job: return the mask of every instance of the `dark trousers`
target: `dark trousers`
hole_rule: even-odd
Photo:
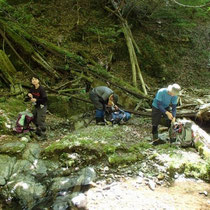
[[[168,118],[166,114],[162,113],[160,110],[153,106],[152,107],[152,134],[158,134],[158,125],[161,124],[168,127],[169,128],[170,128],[171,122]],[[166,110],[169,111],[169,107],[167,107]]]
[[[33,111],[34,120],[33,121],[37,128],[37,134],[41,135],[42,133],[46,131],[46,126],[45,122],[46,116],[47,106],[42,107],[44,108],[39,107],[35,107]]]

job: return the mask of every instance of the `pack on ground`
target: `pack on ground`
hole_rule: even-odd
[[[192,122],[188,120],[178,120],[177,122],[172,125],[169,131],[169,134],[170,138],[175,139],[176,139],[176,142],[179,142],[182,147],[192,146],[194,142],[194,136],[192,128]]]
[[[131,117],[131,114],[128,112],[126,112],[121,109],[120,109],[116,111],[106,111],[106,120],[112,122],[112,124],[119,124],[120,122],[124,122],[128,121]]]
[[[33,118],[33,114],[28,111],[23,111],[25,112],[21,112],[18,114],[18,118],[16,122],[15,128],[13,130],[18,133],[25,133],[30,131],[30,123],[32,122]]]

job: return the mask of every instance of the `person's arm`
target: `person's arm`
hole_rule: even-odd
[[[178,99],[178,98],[179,97],[175,96],[173,97],[172,98],[172,114],[175,119],[176,116],[176,110]]]
[[[173,117],[176,117],[176,107],[177,105],[176,104],[172,104],[172,113]]]
[[[157,104],[158,108],[162,113],[166,113],[166,110],[163,106],[161,101],[159,100],[157,100]]]
[[[31,95],[32,89],[30,89],[28,93],[25,97],[24,102],[26,102],[30,101],[33,97],[32,93]]]

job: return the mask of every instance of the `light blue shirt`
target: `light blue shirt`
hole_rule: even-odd
[[[160,101],[162,106],[165,108],[167,108],[170,104],[175,105],[177,105],[178,97],[176,96],[172,96],[168,94],[168,92],[167,88],[163,88],[159,90],[156,95],[154,99],[152,104],[155,108],[159,109],[157,102]]]

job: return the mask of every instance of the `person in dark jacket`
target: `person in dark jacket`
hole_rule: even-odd
[[[171,123],[171,122],[175,122],[176,116],[176,108],[178,99],[178,95],[181,89],[181,87],[177,84],[172,84],[174,85],[170,85],[166,88],[159,89],[153,101],[152,106],[152,129],[153,139],[154,141],[159,139],[158,134],[158,125],[160,124],[161,118],[161,117],[165,117],[167,121],[167,126],[170,127]],[[172,107],[172,112],[170,112],[169,108],[170,104]]]
[[[114,93],[114,91],[109,88],[105,86],[100,86],[93,88],[90,92],[90,96],[89,94],[90,99],[92,102],[96,110],[96,111],[95,117],[97,125],[99,123],[105,123],[104,119],[105,111],[106,106],[114,107],[117,111],[118,108],[116,104],[118,100],[118,96]]]
[[[34,77],[33,77],[31,81],[31,82],[33,86],[30,90],[28,94],[28,98],[32,103],[34,106],[33,112],[33,117],[34,117],[33,121],[36,126],[36,133],[38,136],[42,136],[45,137],[46,135],[46,126],[45,122],[47,107],[47,95],[45,90],[43,86],[40,85],[39,80],[38,78]]]

